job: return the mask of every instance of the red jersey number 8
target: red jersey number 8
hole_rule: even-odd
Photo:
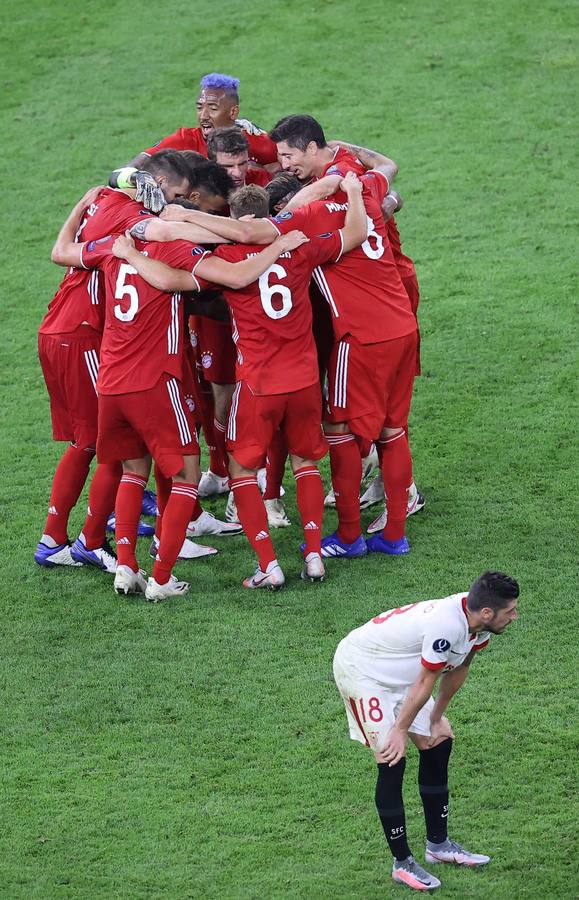
[[[273,264],[259,277],[259,287],[262,306],[267,316],[273,320],[284,318],[290,311],[292,307],[292,298],[290,289],[285,285],[277,283],[270,285],[269,280],[271,274],[275,275],[280,279],[287,278],[287,272],[281,265]],[[277,296],[279,298],[278,305],[281,300],[281,308],[276,308],[273,304],[273,298]]]
[[[129,275],[133,275],[138,274],[135,268],[123,262],[120,267],[116,283],[115,292],[115,299],[120,300],[125,298],[129,298],[129,306],[124,312],[120,303],[117,303],[114,308],[115,317],[124,322],[129,322],[134,319],[139,307],[139,298],[137,289],[134,285],[126,284],[124,279]]]

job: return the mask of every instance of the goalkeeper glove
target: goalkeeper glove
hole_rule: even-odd
[[[267,133],[249,120],[244,118],[240,118],[235,120],[235,124],[243,129],[247,133],[251,135],[261,135]]]
[[[136,188],[136,200],[142,203],[145,208],[155,213],[160,212],[166,204],[163,193],[151,173],[142,172],[133,167],[124,167],[115,171],[110,175],[109,186],[121,189]]]
[[[132,177],[136,188],[136,194],[135,198],[138,202],[142,203],[144,207],[154,213],[160,212],[166,204],[166,200],[162,191],[155,179],[150,173],[140,171],[136,171]]]

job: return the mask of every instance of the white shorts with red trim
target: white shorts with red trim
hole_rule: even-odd
[[[334,677],[345,706],[351,739],[361,742],[376,752],[382,750],[385,745],[388,734],[398,715],[409,688],[388,688],[372,679],[362,675],[348,660],[341,643],[336,652],[333,665]],[[409,732],[430,737],[430,718],[434,703],[432,696],[421,709],[410,726]]]

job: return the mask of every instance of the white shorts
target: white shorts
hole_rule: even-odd
[[[361,742],[376,752],[383,749],[389,731],[395,721],[409,688],[389,688],[370,678],[365,677],[346,659],[344,649],[339,645],[334,658],[333,668],[335,680],[345,705],[351,739]],[[430,716],[435,702],[431,696],[417,715],[409,728],[409,732],[430,737]]]

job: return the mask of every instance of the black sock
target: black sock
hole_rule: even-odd
[[[423,806],[428,840],[434,843],[443,843],[447,838],[447,823],[449,798],[448,785],[448,764],[452,746],[452,739],[448,738],[433,748],[425,750],[420,750],[420,758],[418,775],[419,789]]]
[[[404,860],[411,854],[407,841],[406,832],[405,815],[402,794],[402,784],[405,767],[406,759],[402,758],[396,765],[391,767],[383,763],[378,763],[378,773],[375,798],[377,810],[383,827],[387,842],[394,857],[398,860]]]

